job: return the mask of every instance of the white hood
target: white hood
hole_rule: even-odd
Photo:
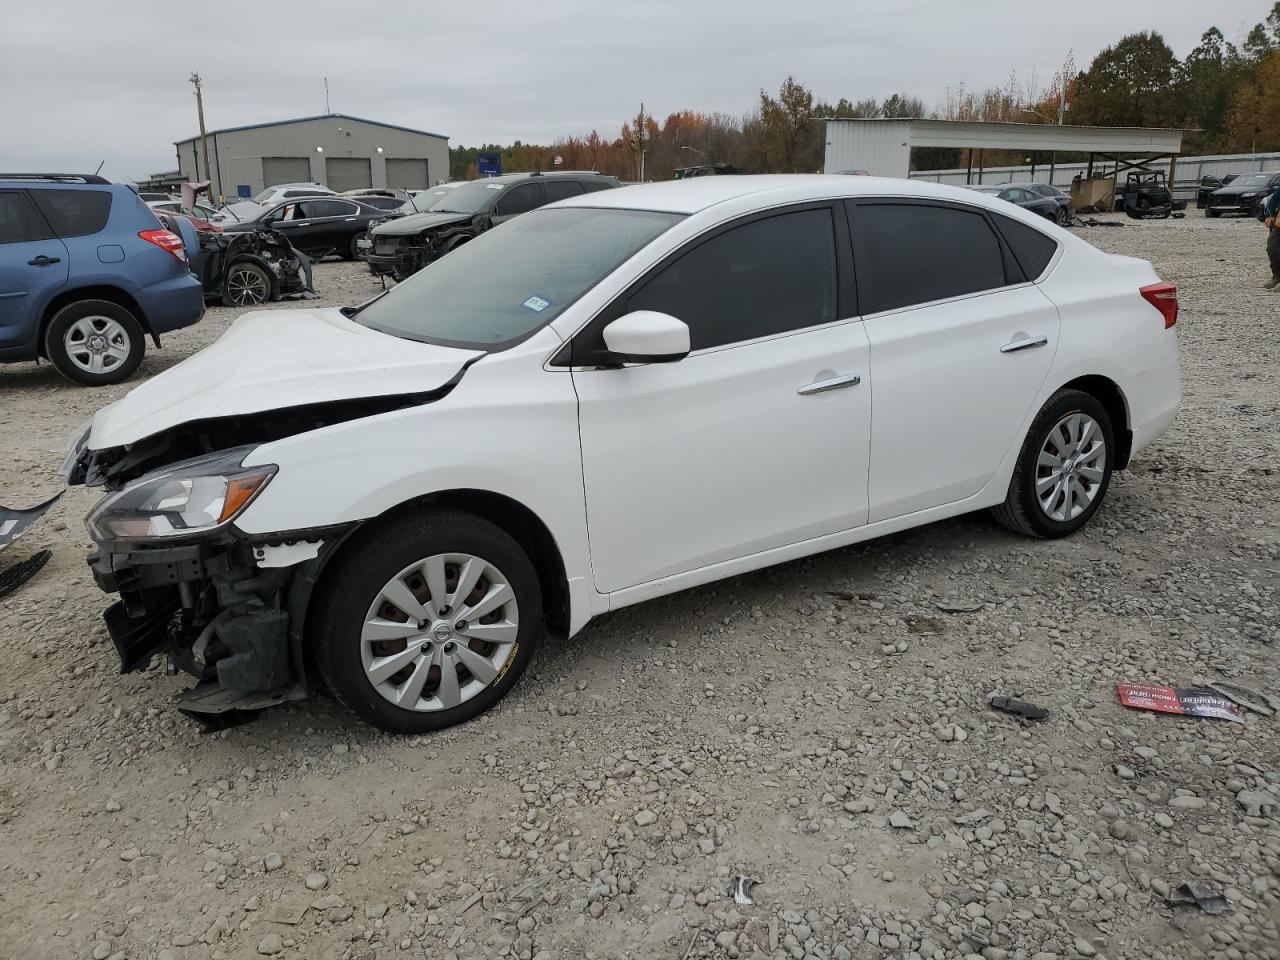
[[[318,310],[287,310],[256,312],[241,316],[214,344],[132,390],[119,401],[97,412],[87,446],[98,449],[130,444],[168,428],[187,422],[339,400],[427,392],[443,386],[470,360],[483,352],[417,343],[377,332],[345,318],[337,308]]]

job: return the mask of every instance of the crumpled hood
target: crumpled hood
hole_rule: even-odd
[[[473,215],[452,213],[427,213],[412,214],[396,218],[379,225],[372,231],[375,236],[398,236],[415,235],[423,231],[463,222],[469,222]]]
[[[182,423],[333,401],[430,392],[448,383],[467,362],[483,352],[423,344],[374,331],[347,318],[336,308],[329,309],[260,311],[243,315],[212,345],[139,386],[95,416],[88,446],[95,450],[129,444]]]

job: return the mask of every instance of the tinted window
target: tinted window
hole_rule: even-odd
[[[996,215],[996,222],[1005,240],[1027,277],[1034,280],[1039,277],[1054,256],[1058,245],[1056,241],[1032,227],[1007,217]]]
[[[35,241],[50,239],[52,234],[31,202],[23,192],[6,192],[0,194],[0,243],[9,243]]]
[[[541,188],[540,184],[524,184],[508,190],[500,199],[494,210],[494,216],[508,216],[525,213],[543,204]]]
[[[285,198],[296,198],[301,197],[314,196],[323,191],[309,190],[288,190],[283,192],[282,196]],[[267,192],[269,196],[270,191]]]
[[[850,216],[853,222],[860,305],[864,315],[997,288],[1006,284],[1004,265],[998,240],[983,215],[951,207],[893,203],[850,205]]]
[[[628,299],[627,311],[650,310],[668,313],[689,325],[692,350],[743,341],[829,322],[836,319],[836,256],[831,212],[825,208],[778,215],[736,227],[703,242],[666,267]]]
[[[617,182],[611,178],[604,178],[603,177],[580,182],[586,192],[594,192],[612,188],[617,186]]]
[[[65,238],[97,233],[105,227],[111,206],[111,193],[100,190],[70,190],[49,189],[33,191],[33,199],[57,235]]]
[[[358,212],[358,208],[353,204],[345,201],[325,199],[306,201],[300,204],[304,216],[308,218],[316,218],[353,216]]]
[[[360,198],[360,202],[368,206],[383,210],[391,210],[396,209],[406,204],[406,201],[396,197],[374,196],[365,196]]]
[[[548,180],[544,185],[547,204],[570,197],[582,195],[584,190],[580,182],[569,180]]]
[[[498,230],[487,231],[424,268],[355,315],[355,319],[381,331],[414,340],[480,349],[492,349],[511,344],[544,326],[627,259],[682,218],[678,214],[574,208],[537,211],[511,221]]]

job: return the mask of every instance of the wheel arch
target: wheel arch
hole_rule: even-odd
[[[83,300],[103,300],[114,303],[132,313],[142,327],[145,334],[149,335],[156,347],[160,348],[160,342],[145,313],[136,299],[124,289],[114,286],[102,284],[75,287],[59,291],[46,305],[42,314],[38,334],[38,349],[41,356],[45,356],[44,342],[48,325],[59,310],[73,303]]]
[[[1124,469],[1128,464],[1132,448],[1133,437],[1127,399],[1117,383],[1105,376],[1094,374],[1079,377],[1062,385],[1061,389],[1076,389],[1094,396],[1104,407],[1111,418],[1116,437],[1117,447],[1114,469]]]
[[[292,607],[304,610],[310,609],[310,596],[315,586],[322,582],[328,567],[358,535],[358,531],[374,525],[394,523],[398,517],[434,508],[448,508],[468,512],[489,521],[514,538],[529,557],[537,575],[542,596],[544,616],[550,629],[562,635],[568,635],[571,621],[571,598],[566,569],[561,551],[548,526],[534,511],[511,497],[481,489],[450,489],[433,492],[396,505],[365,521],[338,539],[332,550],[324,551],[305,569],[306,596],[293,599]]]

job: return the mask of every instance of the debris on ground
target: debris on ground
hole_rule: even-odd
[[[1206,881],[1188,881],[1171,890],[1166,902],[1171,906],[1193,905],[1209,915],[1221,914],[1231,910],[1230,902],[1218,887]]]
[[[16,509],[0,506],[0,549],[4,549],[27,530],[61,499],[63,491],[32,508]]]
[[[15,591],[38,573],[52,557],[52,552],[46,549],[38,552],[25,560],[18,562],[0,570],[0,599]]]
[[[935,602],[935,607],[942,612],[951,613],[970,613],[977,612],[983,609],[984,602],[980,600],[971,601],[955,600],[944,600]]]
[[[1121,703],[1129,708],[1171,714],[1217,718],[1243,724],[1245,720],[1241,708],[1227,698],[1207,688],[1191,688],[1181,689],[1153,684],[1120,682],[1117,687]]]
[[[1246,709],[1263,716],[1272,716],[1279,708],[1280,698],[1224,681],[1205,683],[1206,687]]]
[[[1039,721],[1048,717],[1049,710],[1024,701],[1002,696],[992,696],[989,702],[991,707],[996,710],[1018,716],[1030,720]]]
[[[751,895],[751,889],[758,882],[753,878],[740,875],[735,878],[731,891],[735,903],[739,905],[753,905],[754,901]]]

